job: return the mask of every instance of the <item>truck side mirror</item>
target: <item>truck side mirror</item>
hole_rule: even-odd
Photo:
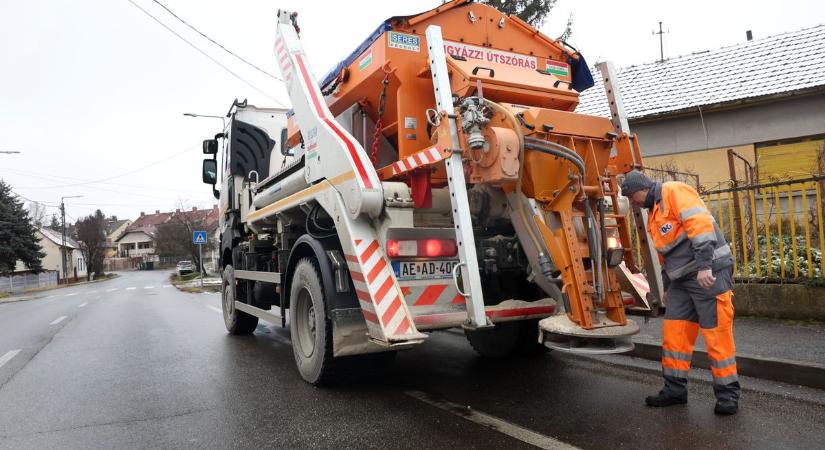
[[[285,126],[281,131],[280,138],[280,153],[284,156],[293,156],[293,152],[289,151],[287,142],[288,140],[288,130]]]
[[[212,139],[210,140],[204,140],[203,143],[203,153],[206,154],[210,154],[212,155],[217,154],[218,150],[218,143],[216,139]]]
[[[214,159],[204,159],[202,167],[202,177],[203,183],[208,184],[215,185],[217,182],[217,161]]]

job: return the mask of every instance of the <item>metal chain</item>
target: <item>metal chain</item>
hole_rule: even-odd
[[[377,164],[378,151],[380,146],[380,137],[382,133],[383,122],[382,119],[386,104],[386,95],[389,82],[389,77],[390,73],[385,71],[385,75],[382,81],[382,91],[379,98],[378,114],[375,126],[376,127],[372,147],[371,158],[373,165]]]

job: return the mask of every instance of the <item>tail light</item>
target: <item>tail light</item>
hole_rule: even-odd
[[[609,234],[606,238],[607,247],[606,252],[606,259],[609,267],[617,267],[621,262],[624,255],[624,250],[621,245],[621,241],[617,235],[617,230],[609,230]]]
[[[387,253],[390,258],[403,257],[451,257],[457,255],[457,246],[454,239],[428,239],[406,240],[395,240],[391,239],[387,241]]]

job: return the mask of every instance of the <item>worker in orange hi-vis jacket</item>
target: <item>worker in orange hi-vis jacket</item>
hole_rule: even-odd
[[[737,413],[740,390],[736,365],[733,332],[732,275],[733,255],[717,224],[699,195],[692,187],[680,182],[655,182],[639,171],[634,170],[627,174],[621,186],[623,195],[628,197],[632,205],[649,210],[647,230],[663,264],[666,310],[663,327],[662,364],[664,387],[657,395],[646,397],[646,404],[654,408],[687,403],[687,376],[697,335],[701,331],[707,348],[717,401],[714,410],[716,414],[729,415]]]

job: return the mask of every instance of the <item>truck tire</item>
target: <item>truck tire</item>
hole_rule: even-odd
[[[534,356],[545,352],[546,347],[538,343],[538,329],[537,320],[528,320],[524,321],[504,322],[496,324],[492,330],[465,330],[465,335],[473,349],[482,357],[496,359],[517,356]]]
[[[236,284],[233,266],[227,265],[224,269],[222,276],[222,288],[221,292],[222,304],[222,308],[225,325],[229,333],[233,335],[248,335],[253,333],[257,326],[258,322],[258,317],[249,314],[236,309],[234,304],[236,288]]]
[[[292,277],[289,300],[290,333],[296,365],[302,378],[309,383],[315,385],[327,384],[333,380],[334,367],[332,333],[332,325],[326,313],[323,285],[316,260],[309,258],[303,258],[296,265]]]

